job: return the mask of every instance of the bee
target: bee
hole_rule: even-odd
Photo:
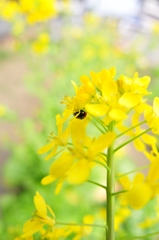
[[[79,119],[84,119],[87,115],[87,113],[83,110],[79,110],[81,111],[75,112],[73,114],[74,116]]]

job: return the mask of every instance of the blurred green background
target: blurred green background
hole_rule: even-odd
[[[154,93],[148,98],[151,103],[153,97],[158,95],[159,61],[158,55],[159,51],[158,40],[159,42],[159,24],[155,19],[151,23],[151,28],[144,30],[137,25],[137,28],[129,22],[129,28],[124,28],[124,25],[120,18],[102,17],[96,15],[91,12],[87,12],[80,15],[77,22],[71,14],[63,14],[55,18],[53,21],[28,27],[20,34],[10,31],[0,38],[0,133],[0,139],[1,143],[0,148],[0,162],[1,166],[0,171],[0,218],[0,240],[11,240],[20,235],[23,224],[31,217],[31,213],[34,211],[33,198],[37,190],[43,195],[47,202],[53,209],[58,220],[69,222],[74,221],[82,222],[82,219],[85,214],[94,214],[98,222],[102,221],[102,210],[104,206],[105,196],[104,191],[99,191],[98,188],[86,183],[80,186],[72,186],[65,184],[59,196],[54,194],[55,184],[44,186],[40,184],[41,179],[47,174],[50,163],[43,160],[44,156],[38,155],[38,149],[46,143],[47,138],[51,131],[56,132],[55,115],[62,112],[64,108],[60,103],[64,95],[73,95],[74,91],[70,80],[73,80],[79,84],[80,75],[88,75],[92,70],[96,72],[113,67],[117,68],[117,74],[116,78],[123,74],[132,77],[136,71],[141,76],[147,75],[151,76],[152,80],[149,90]],[[131,234],[147,232],[153,228],[146,230],[137,228],[137,222],[141,222],[141,219],[151,213],[156,203],[157,202],[153,202],[141,211],[135,211],[133,218],[122,225],[122,234]],[[96,230],[90,239],[102,239],[102,230]],[[92,175],[103,181],[97,169]],[[132,164],[128,157],[123,156],[128,167]],[[42,41],[35,40],[41,34]],[[37,46],[33,43],[37,41]],[[149,239],[158,239],[156,238],[146,238]],[[137,229],[132,232],[133,228]]]

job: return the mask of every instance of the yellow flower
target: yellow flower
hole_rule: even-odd
[[[46,204],[45,201],[41,195],[37,192],[36,191],[36,195],[34,197],[34,202],[36,209],[36,210],[33,215],[33,216],[30,220],[26,222],[23,228],[23,232],[25,232],[19,237],[27,239],[35,234],[35,233],[40,231],[44,225],[46,225],[51,229],[54,227],[55,223],[55,216],[52,210],[49,205]],[[50,218],[47,214],[47,210],[50,212],[51,216]]]
[[[94,159],[102,162],[105,160],[105,156],[101,156],[102,151],[109,147],[115,139],[116,135],[114,132],[109,132],[102,134],[97,138],[92,138],[94,139],[89,138],[86,134],[86,127],[88,122],[86,118],[82,121],[78,119],[73,119],[70,123],[70,129],[72,141],[72,145],[70,144],[67,151],[62,153],[60,157],[55,160],[52,164],[50,168],[50,174],[42,179],[42,184],[48,184],[58,179],[57,189],[56,187],[56,192],[57,194],[60,190],[64,181],[67,181],[72,184],[80,184],[87,180],[90,174],[91,170],[95,165]]]
[[[129,176],[125,176],[120,178],[120,182],[125,190],[127,190],[127,192],[122,195],[124,195],[123,198],[128,202],[126,203],[132,207],[132,208],[137,209],[143,208],[148,202],[151,199],[152,195],[152,190],[150,185],[145,181],[144,176],[142,173],[137,173],[135,176],[133,181],[131,183],[130,181],[128,177]]]
[[[131,210],[129,208],[125,207],[120,207],[120,208],[117,212],[116,214],[115,212],[115,220],[114,218],[115,222],[115,231],[119,231],[121,224],[125,222],[124,221],[131,215]]]
[[[50,168],[50,174],[43,178],[42,180],[42,184],[44,185],[49,184],[54,181],[57,180],[58,180],[57,188],[56,189],[55,193],[58,194],[61,189],[63,183],[66,179],[68,174],[68,172],[70,168],[73,163],[74,159],[74,156],[68,152],[63,152],[60,157],[53,162]]]
[[[21,13],[25,15],[28,22],[32,24],[41,21],[45,21],[55,16],[57,12],[55,6],[55,0],[21,0],[19,1],[20,9]]]
[[[56,1],[54,0],[25,0],[13,1],[9,1],[1,0],[0,5],[0,15],[4,18],[8,20],[13,20],[17,15],[17,14],[22,16],[25,17],[28,23],[33,24],[37,22],[44,21],[45,21],[55,16],[56,16],[57,12],[56,7]]]
[[[153,227],[154,224],[158,222],[158,219],[145,218],[147,219],[145,220],[139,224],[139,227],[145,229],[146,228]]]
[[[38,38],[37,40],[32,43],[32,48],[35,53],[39,54],[48,52],[49,48],[50,39],[49,34],[45,33],[41,33]]]
[[[0,103],[0,117],[4,116],[6,113],[6,108],[2,105]]]
[[[91,169],[95,166],[95,162],[92,161],[94,160],[98,160],[103,162],[105,159],[103,155],[101,158],[101,153],[108,147],[112,144],[115,139],[116,135],[114,132],[108,132],[104,134],[101,134],[98,138],[94,138],[92,139],[88,137],[84,131],[85,131],[85,129],[84,125],[82,130],[82,125],[80,121],[78,120],[74,120],[76,121],[72,121],[71,126],[70,126],[73,145],[69,147],[69,149],[73,155],[75,159],[77,159],[73,165],[71,167],[68,173],[68,181],[73,184],[79,184],[87,180],[90,174]]]
[[[42,237],[42,239],[53,240],[58,240],[62,238],[60,237],[66,237],[71,234],[71,230],[67,227],[61,227],[55,226],[52,230],[48,231],[49,230],[43,229],[41,230],[40,233]]]
[[[15,18],[16,14],[20,11],[18,3],[15,1],[11,1],[1,0],[0,3],[0,16],[5,19],[9,21],[10,21]]]
[[[92,227],[90,226],[73,226],[71,227],[70,225],[69,229],[74,233],[75,233],[75,237],[74,235],[73,240],[80,240],[84,237],[87,236],[87,237],[91,234],[92,230]],[[85,215],[83,219],[83,223],[86,224],[93,224],[94,220],[94,216],[90,215]]]
[[[64,150],[64,149],[67,144],[68,138],[69,140],[70,131],[69,127],[64,130],[66,131],[62,132],[61,133],[62,129],[62,126],[60,125],[58,125],[58,136],[57,136],[52,133],[51,134],[49,141],[50,143],[46,145],[39,149],[38,153],[41,154],[45,153],[51,150],[50,154],[44,159],[47,160],[54,156],[56,154],[58,147],[64,147],[60,151]],[[58,116],[57,117],[58,119]]]
[[[158,134],[159,134],[159,98],[157,97],[155,97],[153,103],[153,107],[150,111],[146,111],[145,114],[145,118],[149,127],[151,128],[153,133]]]

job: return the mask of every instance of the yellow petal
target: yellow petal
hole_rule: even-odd
[[[148,134],[145,134],[141,136],[141,137],[146,144],[152,145],[156,145],[157,141],[157,138],[153,136]]]
[[[154,160],[153,161],[150,166],[149,172],[147,178],[147,180],[151,183],[153,183],[159,179],[159,158],[157,158]]]
[[[113,66],[110,70],[109,68],[110,75],[113,77],[111,78],[114,78],[116,74],[116,70]]]
[[[48,175],[44,177],[41,181],[42,186],[43,185],[46,185],[51,183],[55,180],[57,179],[52,177],[53,176]]]
[[[92,83],[98,88],[100,89],[98,90],[102,90],[100,88],[98,75],[94,72],[92,70],[90,73],[92,79]]]
[[[108,115],[110,119],[111,118],[113,120],[119,121],[127,118],[127,114],[121,109],[117,109],[113,108],[109,111]]]
[[[117,94],[117,83],[115,81],[110,79],[109,81],[109,79],[105,81],[102,86],[102,94],[105,100],[107,100],[111,99],[111,97]]]
[[[141,183],[144,182],[144,177],[143,173],[140,172],[136,174],[133,181],[133,184],[137,184],[136,185]]]
[[[70,123],[70,127],[72,140],[74,144],[83,142],[84,138],[85,140],[86,132],[86,126],[88,122],[86,118],[81,121],[80,119],[75,119],[77,118],[73,119]]]
[[[44,224],[42,224],[42,223],[38,221],[34,221],[34,219],[30,219],[30,220],[26,222],[23,228],[23,232],[24,232],[21,236],[22,238],[26,238],[33,235],[34,234],[40,230]]]
[[[141,100],[141,96],[136,94],[131,93],[127,93],[127,92],[123,94],[119,99],[119,104],[128,108],[132,108],[139,104]]]
[[[93,224],[94,220],[95,222],[95,217],[92,215],[85,215],[83,219],[83,223],[88,224]]]
[[[51,166],[50,170],[50,174],[53,178],[57,178],[64,177],[66,173],[72,164],[74,160],[74,158],[69,152],[65,152],[54,162],[53,163]]]
[[[155,97],[153,103],[153,109],[157,117],[159,117],[159,98],[157,97]]]
[[[55,191],[56,196],[58,193],[59,195],[60,190],[61,191],[64,180],[63,178],[62,180],[60,179],[57,184]]]
[[[56,142],[52,142],[44,146],[38,150],[38,154],[42,154],[47,152],[54,147],[55,143]]]
[[[110,146],[115,139],[116,135],[115,132],[108,132],[104,134],[103,134],[93,141],[89,150],[92,154],[92,152],[94,153],[98,153],[102,151],[106,148]]]
[[[152,191],[149,185],[143,182],[144,183],[137,184],[133,186],[131,190],[129,190],[126,194],[126,198],[130,206],[135,209],[140,209],[144,207],[148,202],[150,200],[152,193]]]
[[[41,216],[45,218],[47,214],[46,204],[44,199],[43,198],[39,193],[37,190],[35,197],[34,195],[34,203],[36,208],[38,212],[38,216],[40,213]]]
[[[76,95],[78,91],[78,87],[77,84],[73,81],[71,81],[72,84],[75,90]]]
[[[55,220],[55,215],[53,211],[49,205],[45,205],[47,206],[47,208]]]
[[[48,160],[56,154],[57,149],[57,145],[56,145],[49,155],[44,159],[47,160]]]
[[[145,76],[141,78],[138,78],[138,74],[136,74],[135,76],[134,74],[135,84],[136,84],[143,87],[145,90],[147,88],[149,84],[151,79],[150,78],[149,76]]]
[[[124,176],[123,176],[119,178],[119,182],[120,182],[124,189],[124,190],[128,190],[131,184],[131,183],[127,175],[126,175]]]
[[[138,138],[139,139],[135,139],[133,142],[133,143],[135,147],[138,151],[144,151],[146,148],[145,144]]]
[[[86,104],[85,109],[86,109],[86,113],[87,111],[90,115],[97,116],[103,116],[107,114],[108,110],[108,106],[105,104]]]
[[[63,126],[62,118],[60,114],[57,114],[56,117],[56,124],[58,128],[58,135],[62,132]]]
[[[81,160],[77,162],[72,166],[72,167],[69,172],[68,175],[67,179],[69,183],[74,184],[80,184],[87,180],[89,176],[90,173],[90,169],[89,162],[85,160]]]
[[[84,75],[80,77],[81,84],[82,83],[85,85],[87,85],[88,82],[90,82],[90,80],[88,76]]]

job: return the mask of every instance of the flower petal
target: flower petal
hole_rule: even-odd
[[[52,142],[42,147],[38,150],[38,154],[42,154],[47,152],[52,149],[55,144],[55,142]]]
[[[74,158],[69,152],[65,152],[54,162],[53,163],[51,166],[50,170],[50,174],[53,178],[57,178],[64,177],[66,173],[72,164],[74,160]]]
[[[28,220],[25,224],[23,228],[23,232],[25,232],[20,236],[23,238],[25,238],[31,236],[37,232],[42,228],[43,225],[44,224],[38,221],[34,221],[34,219],[29,219],[31,220]]]
[[[155,97],[153,103],[153,109],[157,117],[159,117],[159,98],[157,97]]]
[[[45,218],[47,214],[46,204],[44,199],[43,198],[39,193],[37,190],[35,197],[34,195],[34,203],[36,208],[38,212],[38,215],[41,214],[39,215]]]
[[[57,179],[52,177],[53,176],[48,175],[44,177],[41,181],[42,186],[43,185],[46,185],[51,183],[55,180]]]
[[[89,151],[92,153],[98,153],[102,151],[106,148],[110,146],[115,139],[116,135],[115,132],[108,132],[104,134],[103,134],[93,141],[93,142],[90,147]]]
[[[87,180],[89,176],[90,172],[90,165],[88,161],[86,160],[81,160],[77,162],[71,167],[71,168],[68,174],[68,175],[67,179],[69,183],[74,184],[80,184]]]
[[[139,95],[132,93],[127,93],[127,92],[123,94],[119,99],[119,104],[128,108],[132,108],[139,104],[141,100],[141,95]]]
[[[108,106],[105,104],[86,104],[85,108],[88,113],[94,116],[102,116],[106,115],[106,114],[108,111]]]

